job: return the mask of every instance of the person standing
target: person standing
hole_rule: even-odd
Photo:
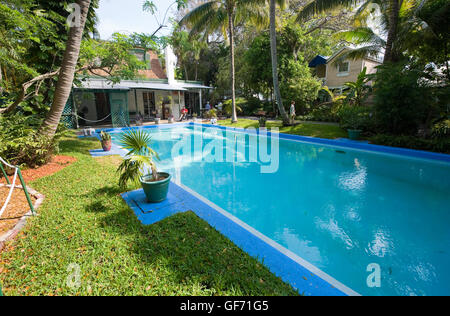
[[[290,109],[290,116],[292,126],[294,123],[295,125],[296,112],[295,105],[295,101],[292,101]]]
[[[205,107],[206,111],[207,111],[211,110],[211,106],[209,102],[210,101],[208,101]]]

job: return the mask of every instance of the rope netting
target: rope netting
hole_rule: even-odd
[[[13,180],[12,184],[11,182],[9,193],[5,202],[3,206],[0,210],[0,219],[6,209],[6,208],[9,203],[12,196],[13,192],[15,188],[15,184],[17,179],[18,169],[17,167],[10,165],[7,163],[1,158],[0,157],[0,162],[4,164],[10,168],[14,168],[15,170]]]
[[[0,165],[1,171],[2,171],[7,183],[6,187],[10,188],[8,195],[1,209],[0,210],[0,218],[2,217],[7,207],[10,202],[15,188],[17,188],[16,183],[18,176],[22,184],[22,187],[24,191],[32,212],[33,212],[34,215],[34,209],[30,198],[26,187],[21,174],[20,169],[19,167],[10,164],[0,157]],[[14,174],[12,182],[9,181],[8,176],[2,166],[3,164],[9,168],[14,169]]]

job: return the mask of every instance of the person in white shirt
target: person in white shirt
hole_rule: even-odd
[[[290,109],[290,114],[291,124],[294,124],[295,123],[296,113],[295,105],[295,101],[292,101]]]

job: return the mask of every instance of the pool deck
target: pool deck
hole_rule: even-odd
[[[153,204],[147,203],[143,190],[139,190],[122,194],[123,198],[133,211],[139,220],[145,225],[151,225],[180,212],[192,211],[232,241],[242,249],[268,267],[270,271],[290,284],[302,294],[309,296],[356,296],[360,295],[272,240],[262,234],[195,192],[179,183],[171,182],[167,200],[161,203]],[[450,164],[450,155],[392,147],[373,145],[361,142],[344,139],[331,140],[279,133],[275,133],[282,139],[297,141],[318,145],[329,146],[379,153],[402,156],[420,159],[427,159]],[[232,128],[214,125],[191,123],[176,123],[172,124],[147,126],[142,128],[171,128],[177,126],[196,126],[213,127],[221,129],[248,133],[244,128]],[[124,156],[127,152],[114,144],[110,153],[99,150],[89,151],[93,157],[116,155]],[[110,129],[105,131],[123,131],[130,128]],[[249,133],[261,133],[257,130]],[[270,137],[271,133],[267,132],[266,136]],[[93,137],[99,137],[98,133]]]

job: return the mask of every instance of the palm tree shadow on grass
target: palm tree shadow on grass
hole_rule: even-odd
[[[163,264],[172,272],[170,276],[175,283],[198,282],[204,289],[213,289],[218,294],[232,290],[238,295],[295,295],[297,292],[270,273],[267,268],[244,252],[191,211],[177,214],[153,225],[145,226],[138,221],[131,209],[124,205],[119,212],[103,217],[103,228],[115,234],[134,235],[134,242],[130,250],[145,265]]]

